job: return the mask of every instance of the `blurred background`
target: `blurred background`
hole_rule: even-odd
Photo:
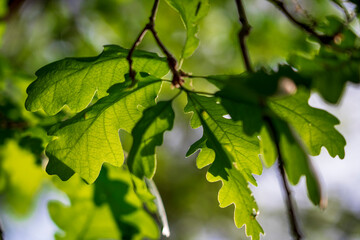
[[[43,240],[54,239],[55,232],[62,232],[51,220],[47,209],[48,201],[60,201],[69,205],[69,198],[54,186],[54,176],[48,176],[44,170],[44,144],[24,132],[27,127],[39,124],[50,125],[56,120],[25,111],[26,88],[35,78],[35,71],[46,64],[67,57],[97,56],[106,44],[116,44],[129,49],[147,21],[153,1],[144,0],[11,0],[7,9],[7,2],[2,0],[0,8],[0,30],[1,34],[0,67],[0,218],[7,240]],[[175,101],[176,118],[174,130],[165,134],[164,145],[158,148],[158,167],[155,180],[165,205],[171,229],[171,239],[188,240],[231,239],[247,239],[243,229],[238,230],[233,223],[233,206],[224,209],[218,208],[217,195],[221,183],[208,183],[205,178],[206,169],[197,170],[194,157],[184,158],[187,148],[203,134],[201,129],[192,130],[189,126],[189,116],[182,113],[186,102],[185,96],[181,96]],[[315,93],[311,96],[310,105],[327,110],[339,118],[341,123],[337,128],[347,139],[345,160],[332,159],[324,148],[319,156],[312,158],[328,198],[328,206],[324,211],[314,207],[307,198],[304,181],[293,188],[304,232],[308,239],[323,240],[351,240],[360,239],[360,191],[357,185],[360,181],[360,110],[360,87],[355,85],[348,85],[342,99],[338,105],[328,105]],[[234,0],[211,0],[211,6],[208,16],[202,21],[199,34],[200,46],[192,57],[184,61],[183,69],[196,75],[225,74],[240,73],[244,71],[237,37],[240,28]],[[256,67],[269,66],[274,68],[294,53],[315,51],[319,47],[307,39],[306,35],[288,22],[286,18],[265,0],[247,0],[245,4],[252,30],[248,42],[251,59]],[[290,239],[287,217],[278,175],[275,168],[265,169],[262,176],[256,176],[259,186],[252,188],[260,209],[259,221],[267,234],[261,238],[266,240]],[[156,28],[162,41],[175,56],[179,57],[186,37],[184,28],[178,13],[162,0],[156,20]],[[287,4],[294,12],[298,3],[318,21],[325,21],[325,17],[331,15],[342,16],[338,7],[327,0],[288,0]],[[139,48],[160,53],[152,37],[148,33]],[[46,139],[46,134],[42,128],[35,128],[36,134]],[[354,32],[359,33],[359,23],[356,19],[353,24]],[[206,88],[200,79],[193,83]],[[11,119],[5,122],[5,116]]]

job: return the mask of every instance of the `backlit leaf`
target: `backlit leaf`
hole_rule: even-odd
[[[359,50],[351,50],[351,54],[346,51],[336,52],[321,48],[319,54],[311,58],[298,56],[291,59],[291,61],[299,70],[299,74],[308,77],[312,79],[312,87],[318,91],[324,99],[331,103],[337,103],[342,95],[346,82],[360,83],[360,71]],[[349,30],[345,36],[352,38],[353,33],[351,34]],[[348,38],[344,38],[343,40],[345,45]]]
[[[129,168],[132,173],[140,178],[144,177],[144,176],[150,179],[154,176],[156,167],[155,151],[155,147],[161,145],[163,141],[163,135],[166,130],[172,130],[174,119],[174,113],[171,105],[172,101],[163,101],[156,104],[156,105],[145,110],[142,117],[132,130],[133,144],[128,156],[127,161]]]
[[[284,167],[290,183],[296,185],[299,181],[302,175],[306,176],[306,182],[308,191],[308,195],[310,199],[315,205],[319,205],[322,199],[321,194],[320,184],[308,158],[308,156],[297,140],[294,136],[289,127],[287,123],[281,120],[273,119],[274,124],[278,135],[279,135],[279,140],[280,150],[282,155],[282,159],[284,163]]]
[[[301,89],[299,89],[295,95],[283,98],[271,100],[268,102],[269,106],[273,112],[291,125],[299,135],[307,147],[311,155],[319,155],[322,145],[326,148],[331,156],[335,157],[337,154],[340,158],[344,158],[345,154],[344,149],[346,142],[344,138],[333,126],[339,124],[339,120],[334,116],[323,110],[314,108],[308,105],[308,100],[310,95],[308,91]]]
[[[246,226],[246,234],[254,239],[260,239],[260,233],[264,233],[256,219],[258,208],[256,203],[248,186],[248,181],[255,185],[257,184],[252,174],[261,174],[262,168],[261,163],[258,157],[258,143],[256,138],[249,137],[243,133],[241,125],[233,120],[224,118],[225,112],[221,105],[216,102],[216,98],[208,98],[189,93],[188,96],[188,104],[184,111],[194,113],[191,124],[194,128],[203,125],[203,137],[190,148],[188,155],[201,148],[201,151],[197,160],[198,166],[202,167],[211,164],[207,174],[207,180],[211,182],[222,181],[222,187],[219,192],[218,199],[221,207],[226,207],[232,204],[235,204],[235,211],[234,220],[237,227]]]
[[[199,40],[197,37],[198,29],[198,25],[201,19],[207,15],[209,8],[209,0],[167,0],[167,2],[177,10],[180,14],[186,28],[187,32],[187,36],[186,41],[182,54],[182,58],[186,58],[190,57],[199,45]]]
[[[309,79],[303,77],[298,74],[289,66],[285,65],[281,65],[277,71],[266,71],[265,69],[261,69],[254,73],[246,72],[239,75],[217,76],[210,76],[206,78],[208,81],[221,88],[221,90],[215,94],[221,98],[221,103],[229,113],[233,120],[237,121],[239,120],[243,122],[245,134],[252,135],[259,132],[262,126],[263,104],[268,97],[275,95],[284,95],[289,94],[289,91],[296,90],[296,85],[309,85]]]
[[[65,184],[58,183],[58,187],[67,193],[71,203],[71,206],[65,206],[59,202],[50,202],[48,206],[51,218],[60,227],[63,232],[56,233],[56,239],[83,239],[87,240],[94,239],[158,239],[159,235],[159,231],[155,222],[142,208],[142,203],[135,193],[132,186],[131,177],[128,171],[124,169],[104,168],[101,174],[95,185],[87,185],[79,178],[74,177]]]
[[[26,101],[26,109],[30,111],[36,111],[43,109],[48,115],[53,115],[60,111],[66,104],[74,111],[78,112],[82,110],[89,104],[96,93],[99,99],[106,96],[108,88],[116,83],[120,83],[125,81],[124,75],[129,71],[127,59],[128,50],[115,45],[109,45],[104,47],[104,51],[98,57],[79,58],[67,58],[50,64],[40,69],[36,73],[38,78],[27,88],[28,97]],[[134,62],[133,67],[138,72],[145,72],[157,77],[162,77],[168,72],[168,68],[165,58],[160,58],[157,54],[141,51],[135,51],[133,57]]]
[[[128,88],[129,83],[123,83],[115,85],[109,90],[109,95],[101,99],[90,107],[79,113],[74,117],[55,126],[49,133],[56,137],[50,142],[46,149],[46,154],[49,156],[50,162],[54,159],[61,161],[77,173],[88,182],[91,183],[96,179],[104,162],[107,162],[115,166],[122,166],[124,159],[124,155],[118,133],[120,129],[130,132],[142,115],[142,110],[154,104],[157,95],[161,85],[161,80],[151,77],[147,77],[141,80],[135,88]],[[54,172],[50,164],[47,172]]]

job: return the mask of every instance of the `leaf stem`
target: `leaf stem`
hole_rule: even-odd
[[[132,57],[134,52],[136,48],[142,41],[147,31],[150,31],[154,37],[157,44],[162,51],[166,56],[169,67],[173,75],[172,83],[176,88],[182,85],[183,81],[182,77],[185,76],[182,71],[178,71],[178,65],[177,61],[174,56],[170,53],[160,39],[155,29],[155,23],[156,15],[158,8],[160,0],[154,0],[154,2],[149,19],[149,21],[142,30],[139,34],[136,40],[133,44],[127,56],[127,60],[129,64],[129,74],[131,79],[133,83],[132,86],[136,82],[135,78],[136,74],[135,70],[133,68],[133,62]]]
[[[291,230],[292,236],[293,234],[294,239],[299,240],[303,239],[302,234],[302,232],[298,223],[296,210],[295,205],[290,188],[290,187],[287,181],[285,172],[284,167],[284,163],[282,155],[280,148],[280,138],[272,121],[270,117],[265,116],[263,120],[267,123],[272,137],[275,142],[276,148],[278,155],[278,169],[280,173],[282,183],[286,200],[287,211],[290,223]]]
[[[249,34],[250,34],[251,26],[249,25],[242,0],[235,0],[237,7],[239,18],[240,23],[242,24],[242,27],[238,34],[239,41],[245,66],[247,71],[252,72],[253,72],[248,51],[246,44],[246,39]]]
[[[134,43],[129,51],[128,56],[127,54],[127,59],[129,66],[129,73],[130,77],[134,84],[135,80],[135,77],[136,73],[134,69],[133,68],[133,62],[132,58],[133,52],[134,52],[136,47],[140,44],[148,29],[147,24],[140,33],[138,37]]]

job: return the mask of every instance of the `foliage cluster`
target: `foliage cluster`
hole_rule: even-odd
[[[344,158],[345,139],[334,127],[339,123],[338,119],[326,111],[311,107],[308,103],[311,91],[317,91],[327,102],[335,104],[340,100],[347,82],[359,83],[360,41],[353,24],[358,18],[358,1],[348,4],[338,0],[329,1],[338,8],[338,15],[328,16],[319,22],[301,8],[301,13],[289,11],[286,1],[269,0],[290,22],[304,31],[311,46],[307,51],[294,51],[281,65],[252,67],[251,54],[247,46],[247,38],[252,31],[243,1],[238,0],[233,3],[237,8],[241,25],[238,38],[246,71],[239,74],[207,75],[187,72],[185,66],[199,45],[198,31],[200,22],[207,14],[211,6],[210,0],[165,0],[169,5],[178,12],[186,30],[186,38],[178,59],[169,51],[156,29],[156,17],[159,0],[154,0],[149,19],[129,50],[116,45],[107,45],[99,56],[84,58],[66,58],[40,68],[36,73],[37,79],[28,86],[25,107],[34,114],[13,110],[19,108],[7,98],[8,86],[1,86],[1,144],[6,148],[17,148],[9,139],[19,139],[19,146],[32,151],[40,164],[45,164],[48,175],[57,175],[65,184],[57,179],[53,180],[56,186],[67,194],[71,203],[70,207],[54,201],[49,204],[49,212],[53,220],[65,233],[56,235],[56,239],[158,239],[162,236],[169,236],[169,228],[161,199],[153,180],[157,166],[156,147],[163,145],[164,133],[173,129],[175,114],[172,103],[181,96],[186,98],[187,103],[183,112],[191,115],[190,126],[195,129],[202,126],[203,136],[190,146],[186,156],[197,153],[196,167],[207,169],[206,178],[209,182],[222,182],[217,198],[222,209],[234,204],[234,223],[239,228],[245,225],[246,235],[257,240],[264,231],[257,220],[259,210],[248,184],[257,185],[254,175],[261,175],[264,165],[269,168],[277,163],[287,195],[287,205],[294,238],[301,239],[301,233],[298,228],[288,182],[294,186],[305,176],[309,200],[322,208],[325,201],[317,176],[309,157],[318,155],[322,147],[326,148],[330,156]],[[0,190],[12,194],[28,194],[29,189],[22,189],[10,192],[19,177],[10,173],[12,161],[6,161],[6,156],[2,156],[0,164]],[[151,34],[164,56],[137,48],[146,34]],[[43,177],[37,168],[22,166],[27,175],[41,182]],[[197,85],[196,81],[206,81],[206,87]],[[3,66],[1,75],[11,74]]]

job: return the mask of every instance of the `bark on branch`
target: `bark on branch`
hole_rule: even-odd
[[[269,128],[270,132],[271,135],[275,143],[276,148],[278,155],[278,169],[280,173],[281,180],[283,187],[286,200],[287,212],[290,223],[291,231],[291,233],[294,238],[294,239],[299,240],[303,239],[303,235],[298,222],[296,209],[290,188],[289,184],[288,184],[284,168],[284,163],[282,155],[280,148],[280,139],[275,126],[274,125],[272,121],[269,117],[264,117],[264,120],[267,124]]]
[[[284,164],[281,151],[280,150],[279,136],[278,135],[275,127],[270,117],[264,116],[264,120],[269,126],[271,134],[275,143],[278,154],[278,168],[280,173],[285,194],[286,198],[287,211],[290,222],[291,230],[293,237],[297,240],[301,240],[302,236],[300,228],[297,220],[295,206],[293,202],[292,195],[286,177],[284,169]],[[242,24],[242,28],[239,33],[239,41],[244,61],[245,66],[248,72],[253,72],[252,68],[251,63],[246,45],[246,38],[249,34],[251,29],[247,19],[246,14],[242,0],[235,0],[237,7],[239,16],[239,20]]]
[[[247,71],[251,72],[253,71],[250,60],[248,50],[246,44],[246,39],[250,33],[251,27],[249,23],[248,22],[246,14],[242,0],[235,0],[237,7],[239,18],[240,23],[242,24],[242,27],[238,35],[240,46],[245,66]]]
[[[142,30],[139,34],[136,40],[131,47],[127,56],[127,60],[129,64],[129,74],[133,84],[136,82],[135,75],[136,77],[136,73],[133,67],[133,62],[132,57],[134,52],[136,48],[142,41],[147,31],[150,31],[154,37],[157,44],[162,51],[166,56],[169,67],[173,75],[172,83],[176,88],[182,85],[183,81],[181,72],[178,70],[178,66],[177,61],[174,56],[170,53],[160,39],[155,29],[155,23],[156,15],[158,8],[160,0],[154,0],[154,2],[149,19],[149,21]]]
[[[334,39],[334,37],[339,33],[335,33],[334,35],[323,35],[318,33],[310,26],[305,23],[302,22],[297,19],[289,12],[285,6],[284,2],[283,2],[280,0],[267,0],[271,3],[283,13],[291,22],[305,31],[319,40],[321,43],[326,44],[330,44]]]

